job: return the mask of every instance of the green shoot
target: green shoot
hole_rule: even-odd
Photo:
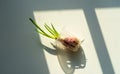
[[[59,36],[59,34],[53,25],[51,24],[52,27],[56,35]]]
[[[60,35],[56,30],[52,24],[51,23],[52,28],[50,27],[46,24],[44,26],[50,34],[47,33],[37,25],[37,23],[30,18],[28,19],[34,24],[37,29],[37,32],[45,36],[53,39],[57,39]]]
[[[52,29],[46,24],[43,26],[53,35],[55,35]]]

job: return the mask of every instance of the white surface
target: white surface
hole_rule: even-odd
[[[35,32],[35,28],[33,25],[28,19],[30,17],[35,18],[36,21],[42,25],[44,22],[49,23],[49,22],[55,24],[56,28],[58,28],[60,32],[66,30],[67,30],[80,38],[86,39],[82,45],[83,48],[87,59],[86,66],[84,69],[76,69],[74,73],[75,74],[120,74],[120,59],[119,61],[120,56],[119,51],[120,53],[120,39],[119,41],[120,36],[119,32],[120,32],[120,0],[58,0],[5,0],[0,0],[0,74],[64,74],[64,73],[59,64],[57,57],[54,52],[48,53],[40,43],[41,42],[46,45],[52,47],[52,46],[48,43],[53,41],[42,36],[40,36]]]
[[[86,67],[83,69],[76,69],[74,73],[77,74],[83,73],[84,74],[101,74],[103,73],[101,69],[100,62],[98,59],[98,58],[94,44],[92,39],[91,36],[86,20],[83,10],[60,10],[56,11],[38,11],[34,12],[34,15],[36,20],[38,24],[42,24],[40,26],[44,27],[43,26],[43,24],[46,23],[50,24],[51,22],[55,24],[55,25],[59,30],[64,28],[64,29],[73,34],[81,39],[85,39],[85,40],[82,45],[84,51],[86,56],[87,61],[86,63]],[[119,71],[120,67],[117,65],[120,63],[119,58],[119,48],[120,40],[118,40],[120,35],[119,36],[117,32],[120,32],[119,27],[119,22],[120,24],[119,18],[120,20],[119,12],[120,14],[120,10],[118,7],[117,9],[111,8],[113,9],[108,8],[110,9],[96,9],[96,12],[101,29],[105,40],[105,44],[107,45],[108,55],[109,53],[110,57],[111,60],[116,73],[119,74]],[[60,66],[56,56],[54,55],[49,54],[49,53],[45,51],[44,50],[47,61],[48,66],[51,74],[54,74],[56,71],[60,73],[61,74],[63,74],[63,72]],[[42,43],[47,46],[50,47],[51,47],[50,44],[51,41],[47,40],[42,36],[41,39]]]
[[[102,9],[96,9],[96,13],[100,24],[101,28],[105,41],[106,45],[108,49],[108,52],[110,56],[114,69],[116,73],[117,74],[119,74],[120,73],[119,68],[120,70],[120,66],[118,66],[120,62],[119,58],[120,58],[119,50],[120,48],[120,39],[119,41],[120,36],[119,31],[120,33],[120,27],[119,29],[120,25],[120,19],[119,21],[120,17],[120,8],[106,8]]]

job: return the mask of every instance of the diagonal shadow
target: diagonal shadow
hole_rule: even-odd
[[[103,74],[115,74],[113,67],[111,62],[110,57],[108,53],[108,50],[105,43],[101,30],[97,19],[96,14],[94,9],[90,9],[86,8],[85,10],[84,8],[84,11],[88,25],[92,38],[94,44],[98,57],[98,58],[100,62],[101,68],[103,72]]]
[[[33,15],[33,11],[40,7],[39,4],[37,7],[36,2],[40,2],[39,1],[27,0],[0,0],[0,35],[0,74],[49,74],[48,66],[47,65],[43,50],[41,49],[43,48],[42,45],[36,43],[33,39],[40,41],[39,36],[37,33],[34,33],[35,30],[33,29],[35,28],[31,22],[29,21],[29,17],[34,17]]]
[[[51,10],[58,10],[77,9],[83,9],[83,10],[85,14],[88,25],[94,44],[102,70],[103,74],[113,74],[115,73],[112,65],[110,57],[108,53],[108,50],[105,43],[100,27],[100,25],[98,22],[98,20],[95,12],[95,8],[111,8],[120,7],[120,0],[88,0],[90,1],[84,0],[58,0],[60,1],[54,0],[39,0],[35,1],[29,0],[21,1],[13,0],[9,1],[1,0],[0,3],[0,10],[1,8],[0,16],[1,18],[0,19],[2,20],[0,24],[0,32],[1,36],[0,45],[0,56],[1,62],[0,60],[1,70],[0,74],[21,74],[21,72],[22,70],[22,73],[31,74],[38,72],[35,74],[41,73],[45,74],[49,74],[49,72],[44,55],[44,54],[43,50],[35,50],[41,53],[39,57],[40,57],[40,60],[35,59],[32,55],[33,54],[35,55],[32,50],[35,49],[41,49],[43,48],[42,45],[36,46],[36,45],[32,40],[31,42],[30,36],[33,36],[31,30],[32,28],[33,30],[33,26],[30,26],[30,24],[27,17],[31,17],[29,16],[32,15],[33,15],[33,11],[37,11],[42,10],[40,11]],[[38,64],[43,64],[44,67],[38,67],[36,64],[35,66],[36,62]],[[36,33],[37,38],[35,38],[39,41],[38,35]],[[30,58],[33,57],[32,60],[28,59],[29,58]],[[33,63],[33,60],[37,60],[39,62],[34,61]],[[34,17],[34,16],[30,16],[32,17]],[[37,54],[36,57],[38,57]],[[25,53],[22,52],[27,52]],[[34,68],[39,68],[37,69]]]
[[[97,18],[95,11],[95,8],[113,8],[120,7],[120,1],[118,0],[114,1],[116,0],[88,0],[90,1],[84,0],[62,0],[58,1],[54,0],[40,0],[40,3],[37,4],[41,6],[40,8],[39,6],[39,10],[43,11],[48,10],[60,10],[75,9],[83,9],[87,22],[91,35],[93,41],[98,57],[101,67],[103,74],[113,74],[115,73],[112,65],[111,60],[109,55],[108,50],[105,43],[100,27],[100,25]]]

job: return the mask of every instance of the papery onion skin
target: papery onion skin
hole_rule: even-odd
[[[80,42],[78,38],[74,37],[70,37],[72,36],[68,37],[61,37],[57,39],[60,43],[61,41],[61,43],[63,46],[65,50],[69,50],[73,52],[77,52],[80,46]]]

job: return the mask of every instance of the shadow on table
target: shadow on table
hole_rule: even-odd
[[[58,58],[59,63],[61,67],[65,73],[66,74],[73,74],[76,68],[77,69],[81,69],[85,68],[86,64],[86,58],[82,47],[80,48],[79,48],[78,52],[63,51],[62,49],[59,49],[54,46],[55,48],[56,49],[52,49],[44,45],[43,44],[44,49],[49,53],[57,56]]]
[[[95,10],[95,9],[110,8],[116,8],[120,7],[120,1],[118,0],[115,1],[115,0],[89,0],[90,1],[86,0],[68,0],[70,1],[66,0],[59,0],[61,1],[52,0],[48,1],[42,0],[40,4],[41,5],[40,9],[41,11],[58,10],[65,10],[82,9],[85,15],[86,20],[88,25],[87,25],[89,29],[93,42],[95,47],[98,58],[101,68],[103,74],[114,74],[115,72],[112,64],[111,59],[108,52],[108,49],[105,42],[100,26],[99,22],[97,18],[97,16]]]
[[[31,17],[29,16],[34,14],[32,13],[35,11],[56,10],[60,10],[77,9],[81,9],[84,11],[87,22],[92,38],[98,57],[103,74],[115,74],[110,57],[108,53],[108,50],[106,45],[104,39],[102,32],[100,28],[100,25],[96,15],[95,9],[98,8],[113,8],[120,7],[120,1],[118,0],[74,0],[58,0],[60,1],[54,0],[35,0],[37,1],[29,0],[11,0],[5,1],[7,0],[1,0],[0,3],[0,11],[1,9],[0,16],[0,20],[2,20],[0,23],[0,60],[1,58],[0,65],[0,74],[38,74],[42,73],[45,74],[49,74],[49,71],[47,66],[46,61],[43,50],[39,50],[43,48],[43,46],[41,45],[37,45],[33,42],[31,38],[33,35],[33,28],[32,24],[30,27],[30,22],[29,22],[27,17]],[[54,52],[52,51],[49,53],[56,55],[56,53],[57,51]],[[71,62],[71,63],[74,66],[78,65],[79,63],[76,64]],[[38,38],[38,34],[37,36],[37,40],[39,40]],[[50,50],[45,49],[48,51],[50,51]],[[69,60],[72,61],[74,60]]]
[[[49,74],[49,70],[47,65],[43,50],[42,51],[42,47],[39,43],[38,45],[32,38],[33,38],[35,34],[36,38],[34,38],[38,41],[40,41],[39,35],[34,33],[35,29],[34,25],[29,21],[29,17],[30,17],[34,18],[33,11],[40,7],[40,6],[35,4],[39,2],[40,1],[26,0],[0,0],[0,35],[0,74]]]

